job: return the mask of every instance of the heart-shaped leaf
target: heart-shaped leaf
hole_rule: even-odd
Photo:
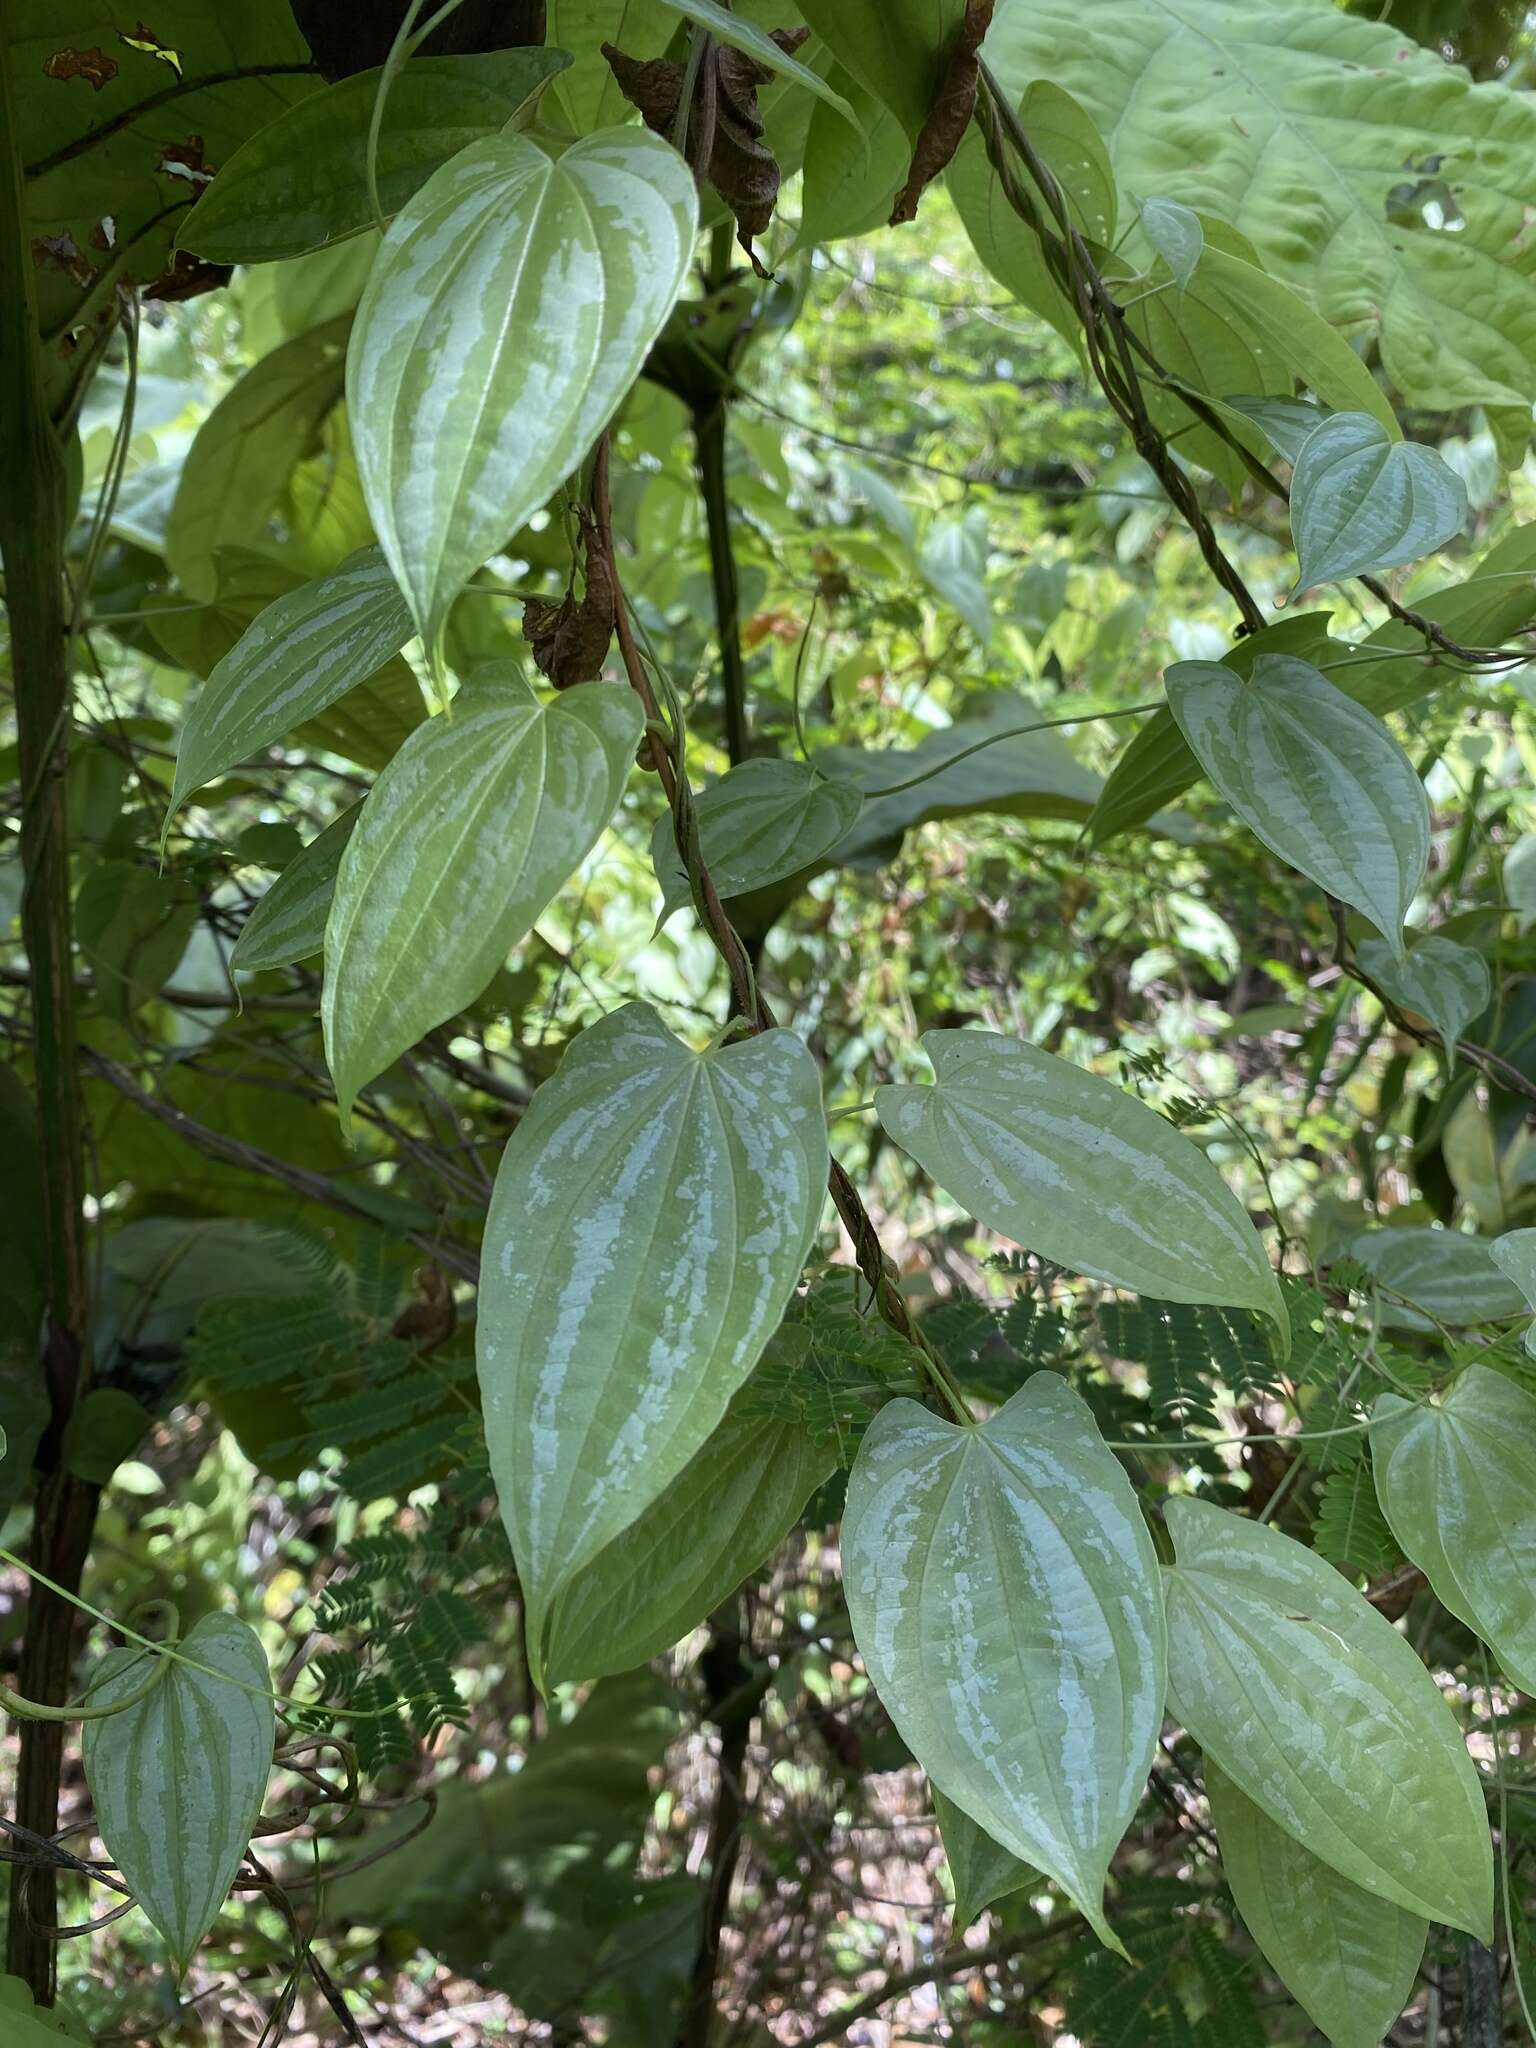
[[[231,971],[261,971],[292,964],[318,955],[323,949],[325,929],[341,858],[362,814],[360,802],[344,812],[283,869],[250,913],[228,957]]]
[[[1347,1254],[1366,1269],[1383,1291],[1383,1308],[1389,1320],[1403,1326],[1430,1329],[1436,1322],[1464,1327],[1519,1316],[1524,1305],[1520,1288],[1495,1256],[1493,1239],[1427,1225],[1369,1229],[1354,1237]]]
[[[1199,216],[1189,207],[1168,199],[1153,197],[1140,203],[1140,220],[1143,231],[1157,254],[1161,256],[1181,291],[1188,285],[1200,261],[1205,245],[1204,231]]]
[[[281,739],[379,670],[412,636],[410,613],[381,551],[370,547],[350,557],[338,569],[269,604],[213,670],[194,700],[181,732],[166,828],[187,797],[212,779]]]
[[[556,160],[525,136],[501,135],[474,143],[436,171],[396,218],[381,247],[353,327],[347,367],[347,396],[357,460],[381,545],[405,592],[419,632],[436,665],[449,608],[476,570],[516,532],[581,462],[630,387],[682,289],[693,247],[698,209],[693,177],[678,152],[644,130],[626,127],[583,137]]]
[[[141,1703],[85,1725],[82,1756],[101,1838],[147,1916],[167,1941],[175,1964],[183,1970],[221,1908],[255,1828],[272,1765],[275,1717],[267,1658],[253,1629],[235,1616],[219,1613],[203,1617],[177,1647],[179,1654]],[[109,1705],[143,1685],[149,1652],[123,1648],[105,1657],[86,1691],[91,1706]]]
[[[522,1585],[531,1666],[543,1686],[548,1614],[559,1594],[681,1474],[717,1428],[781,1318],[812,1242],[826,1193],[827,1142],[818,1069],[800,1040],[780,1029],[698,1054],[674,1038],[646,1004],[629,1003],[580,1034],[515,1129],[501,1162],[486,1227],[477,1333],[478,1362],[491,1464]]]
[[[791,1417],[775,1412],[770,1394],[758,1394],[754,1379],[734,1398],[723,1420],[677,1478],[587,1567],[568,1582],[552,1606],[546,1667],[547,1682],[584,1681],[638,1667],[678,1643],[778,1550],[815,1490],[837,1465],[834,1446],[818,1442]],[[759,1372],[792,1373],[808,1370],[809,1334],[803,1327],[784,1325],[769,1340]]]
[[[1258,424],[1282,459],[1294,464],[1305,442],[1316,428],[1331,415],[1328,409],[1304,399],[1275,396],[1230,396],[1223,401],[1225,406]]]
[[[812,865],[841,841],[856,822],[863,804],[863,793],[849,782],[830,779],[805,763],[755,758],[739,764],[699,795],[694,804],[702,858],[721,896],[727,899],[765,886]],[[671,815],[663,814],[652,831],[652,863],[664,893],[663,919],[691,899],[687,875],[679,854]]]
[[[1474,1364],[1465,1368],[1438,1402],[1413,1403],[1384,1392],[1373,1407],[1372,1456],[1377,1497],[1403,1552],[1423,1571],[1438,1599],[1491,1646],[1509,1677],[1525,1692],[1536,1691],[1536,1396],[1490,1368]]]
[[[1163,1625],[1155,1553],[1129,1482],[1101,1439],[1086,1404],[1055,1375],[1039,1372],[985,1424],[958,1428],[904,1398],[882,1408],[863,1441],[850,1480],[843,1529],[844,1581],[856,1642],[885,1708],[932,1782],[1006,1851],[1059,1881],[1105,1942],[1118,1946],[1103,1914],[1103,1893],[1109,1861],[1140,1800],[1161,1725],[1165,1675]]]
[[[1222,1866],[1243,1919],[1256,1944],[1289,1991],[1335,2048],[1377,2048],[1410,1997],[1426,1943],[1428,1922],[1344,1878],[1277,1825],[1208,1759],[1204,1781],[1220,1845]]]
[[[1432,934],[1416,939],[1404,957],[1394,957],[1393,948],[1381,941],[1366,940],[1356,949],[1360,966],[1391,1002],[1428,1020],[1440,1034],[1448,1061],[1455,1058],[1457,1042],[1470,1023],[1488,1006],[1493,991],[1488,963],[1480,953],[1443,936]]]
[[[639,701],[625,683],[589,683],[542,703],[513,664],[495,665],[467,683],[448,712],[431,719],[413,734],[380,777],[342,854],[325,932],[325,980],[322,1009],[327,1055],[344,1119],[358,1091],[426,1033],[475,999],[595,844],[618,804],[644,724]]]
[[[1034,1882],[1037,1873],[992,1838],[936,1786],[929,1786],[954,1891],[953,1930],[957,1935],[969,1927],[987,1906]]]
[[[1429,859],[1430,813],[1424,789],[1407,755],[1381,720],[1338,690],[1311,663],[1291,655],[1262,655],[1246,678],[1225,663],[1196,661],[1173,664],[1164,675],[1169,704],[1189,745],[1220,793],[1265,846],[1323,889],[1363,912],[1402,957],[1402,926]]]
[[[178,229],[177,244],[216,263],[251,264],[298,256],[362,231],[374,224],[366,173],[367,140],[382,72],[376,69],[355,74],[305,99],[259,130],[226,162]],[[404,65],[391,82],[378,140],[377,179],[380,204],[386,218],[397,212],[431,173],[469,143],[500,131],[537,100],[547,82],[572,61],[563,50],[520,48],[461,57],[418,57]]]
[[[1488,1246],[1489,1255],[1494,1263],[1520,1291],[1529,1307],[1536,1311],[1536,1229],[1523,1229],[1507,1232]],[[1536,1320],[1527,1328],[1525,1340],[1527,1351],[1536,1356]]]
[[[1167,1570],[1169,1710],[1242,1791],[1307,1849],[1352,1882],[1418,1916],[1462,1928],[1486,1943],[1492,1936],[1493,1856],[1480,1784],[1459,1729],[1435,1683],[1404,1637],[1332,1566],[1288,1536],[1200,1500],[1176,1497],[1164,1509],[1178,1562]]]
[[[1392,439],[1380,423],[1365,413],[1339,412],[1321,422],[1297,454],[1291,488],[1290,515],[1298,556],[1300,589],[1418,561],[1463,530],[1468,510],[1464,481],[1434,450],[1415,442]]]
[[[887,1132],[937,1183],[982,1222],[1039,1255],[1079,1272],[1165,1300],[1251,1307],[1267,1315],[1288,1336],[1288,1315],[1264,1247],[1243,1206],[1196,1146],[1151,1109],[1112,1083],[1024,1042],[989,1032],[946,1030],[922,1038],[937,1078],[932,1088],[889,1084],[876,1090],[875,1108]]]

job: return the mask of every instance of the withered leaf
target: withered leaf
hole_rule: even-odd
[[[611,563],[593,528],[586,532],[586,585],[584,597],[578,602],[571,587],[561,599],[528,599],[523,607],[523,631],[531,646],[536,667],[559,689],[599,678],[615,626],[616,602]]]
[[[975,109],[979,78],[979,51],[992,19],[994,0],[968,0],[938,96],[917,138],[907,179],[893,207],[889,223],[896,226],[915,219],[921,194],[947,167],[963,139]]]
[[[97,45],[87,49],[66,48],[51,54],[44,60],[42,67],[43,75],[52,80],[66,82],[75,78],[84,78],[97,93],[118,75],[119,65]]]

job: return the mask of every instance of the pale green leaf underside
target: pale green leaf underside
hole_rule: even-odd
[[[358,463],[375,527],[428,649],[436,651],[452,602],[481,564],[513,535],[581,462],[636,377],[684,282],[698,222],[692,174],[676,151],[646,131],[629,127],[586,136],[555,160],[524,136],[502,135],[472,144],[433,175],[396,218],[380,250],[353,329],[347,368],[348,402]]]
[[[1179,1562],[1167,1571],[1170,1709],[1205,1751],[1272,1820],[1347,1879],[1413,1913],[1490,1939],[1493,1907],[1491,1847],[1481,1788],[1459,1730],[1432,1678],[1404,1639],[1337,1570],[1291,1538],[1202,1501],[1174,1498],[1165,1512]]]
[[[881,1700],[933,1784],[1009,1853],[1058,1880],[1105,1940],[1115,1944],[1102,1910],[1109,1859],[1135,1811],[1157,1743],[1165,1679],[1163,1624],[1154,1552],[1128,1480],[1100,1438],[1087,1406],[1057,1377],[1042,1372],[979,1428],[959,1428],[903,1398],[883,1407],[865,1438],[851,1477],[843,1529],[845,1587],[857,1645]]]
[[[884,1128],[942,1188],[985,1224],[1035,1253],[1080,1273],[1165,1300],[1245,1306],[1269,1315],[1288,1339],[1288,1316],[1264,1247],[1243,1206],[1197,1147],[1154,1111],[1112,1083],[1022,1041],[987,1032],[937,1031],[923,1036],[937,1078],[932,1088],[892,1085],[877,1089],[874,1102]]]
[[[1140,220],[1143,231],[1181,290],[1188,285],[1200,261],[1204,246],[1204,232],[1198,213],[1176,201],[1153,197],[1143,201],[1140,210]]]
[[[1536,1230],[1522,1229],[1505,1233],[1489,1247],[1490,1257],[1504,1275],[1520,1290],[1528,1306],[1536,1311]],[[1525,1340],[1527,1351],[1536,1356],[1536,1321],[1527,1328]]]
[[[338,569],[269,604],[213,670],[194,700],[181,732],[167,823],[188,796],[217,776],[278,741],[346,695],[398,653],[412,633],[409,610],[379,549],[367,548],[350,557]]]
[[[1290,518],[1298,556],[1300,589],[1416,562],[1463,530],[1467,514],[1465,483],[1435,451],[1420,444],[1390,437],[1377,421],[1361,412],[1335,412],[1319,423],[1296,455],[1290,498]]]
[[[252,1628],[234,1616],[218,1613],[202,1619],[177,1646],[188,1662],[175,1662],[141,1704],[84,1726],[84,1765],[102,1839],[143,1910],[166,1940],[178,1967],[184,1967],[223,1905],[259,1815],[272,1763],[275,1721],[266,1656]],[[87,1691],[92,1705],[107,1704],[140,1686],[148,1672],[148,1653],[118,1649],[104,1658]]]
[[[593,1562],[566,1584],[550,1611],[546,1682],[585,1681],[642,1665],[680,1641],[775,1553],[837,1461],[831,1447],[817,1443],[793,1421],[752,1409],[750,1385],[683,1471]],[[785,1326],[769,1340],[769,1353],[781,1343],[805,1360],[807,1332]]]
[[[1224,407],[1242,414],[1260,427],[1278,454],[1287,462],[1294,463],[1305,440],[1330,415],[1327,409],[1309,400],[1285,397],[1233,394],[1223,400]]]
[[[644,724],[638,700],[626,684],[594,682],[541,702],[512,665],[472,678],[446,712],[418,727],[380,777],[341,856],[325,933],[326,970],[322,1006],[326,1050],[343,1118],[359,1090],[430,1030],[474,1000],[595,844],[618,804]]]
[[[854,784],[830,779],[805,763],[754,758],[738,764],[694,801],[702,858],[721,896],[727,898],[766,886],[817,862],[849,833],[861,812],[864,796]],[[663,918],[691,899],[670,813],[663,813],[652,832],[652,863],[664,893]]]
[[[1400,954],[1402,926],[1428,862],[1430,819],[1427,797],[1409,758],[1383,722],[1332,685],[1312,664],[1292,655],[1262,655],[1246,679],[1225,663],[1195,661],[1172,664],[1164,675],[1169,705],[1194,755],[1220,793],[1265,846],[1330,894],[1362,911]]]
[[[301,101],[256,133],[224,164],[177,231],[178,245],[219,263],[256,263],[295,257],[365,230],[374,224],[366,173],[366,145],[381,73],[376,69],[353,75]],[[469,143],[504,128],[571,59],[560,49],[515,49],[461,57],[416,57],[392,80],[378,141],[377,178],[380,205],[386,218],[396,213],[431,173]]]
[[[1525,1306],[1519,1286],[1499,1268],[1491,1240],[1464,1232],[1424,1226],[1367,1229],[1353,1239],[1348,1248],[1350,1257],[1366,1268],[1381,1288],[1392,1317],[1416,1328],[1433,1327],[1425,1318],[1452,1325],[1472,1325],[1519,1316]],[[1413,1310],[1425,1313],[1415,1320]]]
[[[1005,89],[1016,95],[1032,77],[1051,77],[1079,97],[1108,137],[1122,190],[1157,193],[1227,218],[1252,240],[1266,266],[1313,298],[1319,313],[1333,327],[1379,332],[1386,374],[1411,404],[1442,410],[1470,403],[1519,404],[1536,396],[1536,251],[1524,237],[1530,163],[1536,155],[1536,106],[1503,84],[1470,85],[1464,73],[1396,28],[1350,17],[1323,0],[1255,7],[1243,0],[1106,0],[1001,0],[985,50]],[[1409,164],[1443,152],[1464,222],[1454,234],[1392,222],[1386,200]]]
[[[325,927],[342,855],[361,816],[361,804],[353,804],[287,865],[259,900],[241,930],[228,959],[231,971],[263,971],[291,964],[316,956],[323,950]]]
[[[969,1927],[987,1906],[1035,1881],[1036,1872],[989,1836],[964,1810],[952,1801],[935,1785],[929,1787],[954,1890],[953,1931],[957,1935]]]
[[[660,1496],[712,1435],[782,1316],[813,1239],[826,1191],[827,1140],[818,1069],[799,1039],[777,1030],[700,1055],[675,1039],[646,1004],[630,1003],[580,1034],[516,1128],[503,1156],[487,1221],[477,1333],[478,1361],[491,1463],[523,1587],[531,1661],[542,1683],[546,1616],[562,1589]]]
[[[1491,1000],[1492,986],[1488,964],[1480,953],[1445,937],[1433,934],[1416,939],[1403,959],[1394,958],[1392,949],[1381,941],[1366,940],[1356,948],[1360,966],[1398,1008],[1419,1014],[1432,1024],[1442,1039],[1448,1059],[1454,1059],[1457,1040]]]
[[[1376,2048],[1406,2005],[1416,1979],[1427,1936],[1427,1921],[1343,1878],[1267,1817],[1216,1765],[1206,1761],[1205,1781],[1224,1871],[1248,1931],[1285,1986],[1335,2048]]]
[[[1382,1394],[1373,1409],[1373,1470],[1379,1503],[1406,1555],[1423,1571],[1438,1599],[1490,1645],[1508,1676],[1525,1692],[1536,1692],[1536,1397],[1490,1367],[1467,1366],[1440,1402],[1414,1406],[1393,1394]]]

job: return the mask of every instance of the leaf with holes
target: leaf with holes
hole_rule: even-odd
[[[1300,589],[1414,563],[1463,531],[1468,513],[1464,481],[1435,451],[1418,443],[1390,438],[1379,422],[1363,413],[1338,412],[1319,423],[1295,456],[1289,512],[1298,556],[1298,581]]]
[[[1481,1786],[1458,1727],[1433,1680],[1408,1643],[1335,1569],[1289,1537],[1200,1500],[1179,1497],[1165,1506],[1178,1563],[1165,1571],[1169,1641],[1169,1708],[1217,1765],[1279,1826],[1342,1876],[1415,1915],[1461,1928],[1485,1942],[1491,1938],[1493,1902],[1492,1852]]]
[[[353,804],[284,868],[250,913],[229,956],[230,971],[267,971],[314,957],[322,951],[327,920],[341,858],[361,815],[361,804]]]
[[[1365,913],[1401,959],[1403,924],[1427,865],[1430,837],[1429,802],[1411,761],[1383,722],[1336,688],[1311,663],[1290,655],[1263,655],[1246,678],[1223,662],[1192,661],[1172,664],[1165,675],[1169,704],[1189,746],[1222,796],[1265,846],[1324,890]]]
[[[1270,1819],[1216,1765],[1206,1761],[1205,1780],[1224,1871],[1247,1929],[1285,1986],[1335,2048],[1376,2048],[1406,2005],[1415,1983],[1427,1936],[1427,1921],[1347,1880]]]
[[[779,1029],[697,1054],[670,1034],[647,1004],[629,1003],[580,1034],[513,1132],[499,1169],[486,1228],[477,1332],[478,1363],[491,1465],[523,1588],[530,1662],[542,1687],[550,1613],[563,1590],[676,1480],[715,1431],[783,1315],[814,1237],[826,1189],[827,1139],[818,1068],[798,1038]]]
[[[1536,1691],[1536,1396],[1488,1366],[1466,1366],[1440,1400],[1415,1405],[1392,1393],[1380,1394],[1372,1411],[1375,1484],[1382,1509],[1405,1553],[1424,1573],[1440,1602],[1489,1644],[1510,1679],[1525,1692]]]
[[[1086,1404],[1053,1374],[1040,1373],[980,1427],[957,1427],[904,1398],[882,1407],[863,1442],[850,1479],[843,1529],[844,1583],[856,1641],[880,1700],[932,1782],[1005,1850],[1060,1883],[1106,1944],[1119,1948],[1102,1909],[1108,1863],[1139,1803],[1161,1727],[1165,1671],[1161,1597],[1152,1542],[1125,1473],[1105,1447]]]
[[[379,538],[435,665],[451,604],[476,570],[530,518],[583,459],[631,386],[682,289],[697,227],[697,195],[687,165],[667,144],[643,130],[623,128],[581,138],[556,160],[525,136],[501,135],[474,143],[437,171],[400,212],[383,242],[357,315],[348,356],[347,393],[358,465]]]
[[[935,1786],[929,1787],[953,1886],[953,1931],[956,1936],[970,1926],[989,1905],[1036,1881],[1036,1871],[992,1839],[972,1818]]]
[[[366,174],[366,143],[382,72],[376,69],[352,75],[299,103],[260,130],[232,156],[178,228],[177,244],[217,263],[251,264],[291,258],[359,233],[374,225]],[[503,129],[533,105],[551,78],[571,61],[562,50],[516,49],[464,57],[418,57],[404,65],[391,84],[378,142],[377,169],[379,200],[386,219],[398,212],[431,173],[469,144]]]
[[[590,683],[542,702],[512,664],[488,666],[459,693],[450,710],[419,727],[380,777],[342,854],[326,928],[322,1012],[327,1056],[344,1120],[358,1091],[426,1033],[475,999],[593,847],[616,809],[644,723],[638,700],[625,683]]]
[[[837,1465],[834,1452],[791,1420],[753,1406],[750,1382],[685,1469],[593,1562],[567,1583],[552,1605],[546,1666],[547,1684],[587,1680],[639,1667],[679,1642],[779,1550],[813,1493]],[[811,1339],[803,1327],[786,1325],[771,1337],[762,1361],[777,1371],[804,1370]]]
[[[267,1658],[254,1631],[235,1615],[206,1615],[177,1646],[183,1661],[170,1661],[158,1684],[136,1705],[84,1726],[83,1762],[102,1840],[145,1913],[166,1940],[177,1968],[183,1970],[221,1909],[256,1825],[272,1765],[275,1719]],[[92,1706],[109,1705],[140,1687],[147,1673],[146,1652],[126,1648],[109,1653],[93,1676],[85,1695]]]
[[[412,635],[411,616],[390,570],[378,548],[360,550],[332,572],[269,604],[216,666],[194,700],[180,735],[173,786],[162,838],[177,810],[201,786],[293,732],[382,668]]]
[[[1261,1241],[1242,1205],[1196,1146],[1151,1109],[1112,1083],[1024,1042],[990,1032],[943,1030],[922,1038],[937,1077],[931,1088],[889,1084],[876,1090],[875,1107],[885,1130],[944,1189],[982,1222],[1044,1258],[1099,1280],[1172,1301],[1214,1303],[1258,1309],[1288,1333],[1287,1311]]]
[[[1392,949],[1381,941],[1366,940],[1357,947],[1358,963],[1397,1008],[1423,1016],[1440,1035],[1448,1061],[1455,1058],[1456,1044],[1471,1022],[1487,1008],[1493,994],[1489,967],[1481,953],[1442,936],[1432,934],[1416,939],[1404,958],[1395,958]]]
[[[863,804],[862,792],[851,783],[831,779],[807,763],[755,758],[739,764],[699,795],[694,805],[702,859],[723,899],[767,886],[818,861],[845,837],[857,820]],[[671,815],[663,812],[652,833],[652,863],[664,894],[663,919],[691,899],[687,874],[678,851]]]

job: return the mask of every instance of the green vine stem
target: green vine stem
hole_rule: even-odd
[[[144,1682],[111,1704],[92,1706],[82,1701],[58,1706],[30,1700],[0,1683],[0,1707],[18,1720],[65,1723],[105,1720],[138,1706],[155,1691],[171,1667],[172,1657],[152,1651],[153,1665]],[[167,1616],[165,1647],[173,1646],[179,1638],[179,1614],[170,1602],[154,1601],[134,1613],[156,1610]]]

